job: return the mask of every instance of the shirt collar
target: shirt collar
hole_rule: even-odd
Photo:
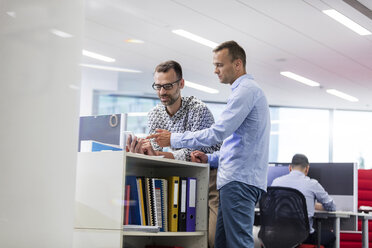
[[[252,75],[248,74],[245,74],[241,76],[235,80],[231,86],[232,91],[233,90],[237,87],[238,87],[238,86],[244,78],[246,78],[252,80],[254,79]]]
[[[302,172],[297,170],[293,170],[289,173],[292,174],[299,176],[304,176],[306,175]]]
[[[177,111],[173,116],[170,116],[167,111],[166,106],[163,105],[163,110],[167,117],[168,116],[169,118],[173,118],[181,113],[184,108],[185,110],[185,106],[186,107],[188,103],[189,97],[181,97],[181,105],[179,109]]]

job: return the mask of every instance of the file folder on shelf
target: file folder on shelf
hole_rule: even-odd
[[[195,231],[196,217],[195,219],[196,209],[196,178],[192,178],[188,177],[187,180],[187,187],[186,212],[186,231],[189,232],[193,232]]]
[[[139,203],[137,185],[137,181],[135,176],[126,176],[126,185],[130,185],[130,192],[129,211],[129,223],[127,224],[141,225],[140,211],[140,207]]]
[[[158,222],[158,226],[160,226],[160,231],[164,231],[164,232],[168,231],[168,222],[167,217],[168,213],[167,208],[168,203],[167,202],[167,181],[164,179],[153,179],[154,181],[155,195],[156,205],[156,214]]]
[[[155,193],[153,179],[151,178],[145,178],[146,195],[147,209],[147,217],[148,222],[147,222],[149,226],[158,226],[158,223],[156,213],[156,206]]]
[[[179,189],[179,208],[178,215],[178,231],[183,232],[187,231],[186,230],[186,199],[187,183],[187,179],[185,178],[180,178]]]
[[[168,207],[168,228],[170,232],[177,232],[178,228],[178,216],[179,202],[178,198],[179,194],[179,177],[177,176],[173,176],[168,179],[169,184]]]
[[[143,178],[139,177],[137,177],[137,186],[139,203],[140,215],[141,221],[141,225],[146,226],[147,218],[146,219],[147,214],[145,210],[145,197],[143,183]]]

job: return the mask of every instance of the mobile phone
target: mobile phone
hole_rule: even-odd
[[[124,148],[126,148],[131,145],[132,141],[134,138],[135,137],[133,132],[131,131],[123,131],[122,134],[122,143]]]

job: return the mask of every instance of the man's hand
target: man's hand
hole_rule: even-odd
[[[192,162],[203,163],[207,163],[208,161],[208,156],[203,152],[196,150],[198,151],[194,151],[189,155],[191,156],[191,160]]]
[[[142,147],[143,143],[147,140],[139,138],[138,138],[135,136],[129,136],[127,140],[126,150],[127,152],[138,153],[144,154],[143,149],[142,151]]]
[[[322,204],[318,202],[316,202],[314,207],[316,211],[317,210],[320,211],[324,211],[325,210]]]
[[[128,152],[137,153],[153,156],[158,156],[157,151],[154,151],[152,146],[150,140],[146,139],[138,138],[135,136],[134,136],[132,141],[129,137],[127,141],[126,151]]]
[[[158,152],[153,150],[153,148],[150,141],[146,139],[144,142],[143,142],[141,150],[142,149],[143,154],[151,156],[157,156],[158,154]]]
[[[153,134],[146,137],[146,139],[149,139],[154,138],[157,144],[161,147],[169,147],[170,145],[171,132],[168,131],[163,129],[156,129],[156,134]]]

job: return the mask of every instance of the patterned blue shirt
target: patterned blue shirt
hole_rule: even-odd
[[[223,141],[220,151],[208,155],[208,161],[213,168],[218,166],[217,185],[217,189],[219,189],[228,183],[234,181],[245,183],[266,190],[267,182],[268,155],[270,128],[270,120],[269,109],[266,98],[262,90],[249,74],[245,74],[237,79],[231,86],[232,93],[228,99],[227,104],[218,121],[208,129],[194,132],[176,133],[171,133],[171,147],[177,148],[184,147],[193,148],[197,149],[204,146],[209,146],[217,143]]]
[[[298,190],[305,196],[308,214],[310,227],[310,233],[314,233],[313,224],[313,219],[315,207],[315,200],[322,204],[325,210],[330,211],[335,211],[336,207],[332,199],[320,184],[317,180],[307,177],[302,171],[292,170],[289,174],[276,178],[273,182],[271,186],[277,186],[293,188]]]

